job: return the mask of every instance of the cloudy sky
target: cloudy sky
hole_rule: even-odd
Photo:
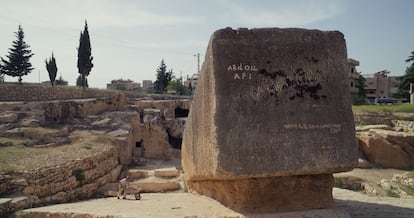
[[[392,75],[402,75],[408,65],[405,60],[414,49],[414,12],[414,1],[408,0],[249,0],[95,0],[0,0],[1,9],[0,18],[0,57],[5,57],[13,41],[19,24],[23,27],[26,42],[30,45],[34,55],[31,60],[34,70],[30,75],[23,77],[23,81],[33,82],[45,81],[49,78],[43,61],[54,52],[58,67],[58,73],[73,86],[78,75],[76,66],[80,32],[83,28],[86,19],[88,23],[94,61],[94,67],[88,79],[90,87],[104,88],[112,79],[129,79],[139,82],[146,79],[155,80],[156,70],[163,58],[168,68],[172,68],[177,77],[191,75],[197,71],[197,59],[194,55],[200,52],[203,63],[205,50],[210,36],[217,29],[228,27],[236,28],[243,27],[251,28],[268,27],[294,27],[325,30],[338,30],[344,33],[347,42],[348,56],[361,62],[357,69],[364,74],[370,74],[383,70],[389,70]],[[17,81],[17,78],[6,77],[6,81]]]

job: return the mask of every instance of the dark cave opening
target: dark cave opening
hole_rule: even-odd
[[[168,139],[169,144],[175,149],[177,149],[181,150],[182,140],[182,138],[178,138],[171,135],[168,129],[167,128]]]
[[[177,118],[188,117],[189,111],[188,109],[183,109],[179,107],[177,107],[177,109],[176,107],[174,111],[175,113],[175,117]]]

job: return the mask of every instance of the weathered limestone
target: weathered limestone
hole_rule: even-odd
[[[46,121],[51,122],[65,122],[69,118],[84,117],[88,115],[96,115],[102,113],[106,111],[114,111],[123,110],[126,104],[126,97],[122,94],[117,95],[99,99],[88,99],[60,101],[53,101],[44,103],[44,113]]]
[[[403,169],[414,169],[414,133],[398,132],[386,130],[372,129],[370,131],[358,133],[357,137],[359,141],[358,145],[360,150],[369,161],[374,164],[384,167]]]
[[[15,122],[18,118],[17,114],[13,113],[2,113],[4,114],[0,114],[0,124],[3,123],[10,123]]]
[[[346,70],[346,49],[344,37],[340,32],[325,32],[314,30],[292,29],[244,29],[234,30],[227,28],[215,32],[210,40],[196,93],[184,133],[182,149],[182,161],[186,183],[189,189],[215,198],[232,209],[246,211],[285,211],[309,208],[324,208],[333,206],[331,190],[333,185],[332,173],[350,170],[357,164],[357,152],[355,144],[354,127]]]

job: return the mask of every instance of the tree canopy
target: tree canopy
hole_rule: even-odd
[[[87,22],[85,20],[85,24],[83,32],[81,30],[80,36],[78,52],[78,60],[77,64],[78,70],[79,73],[82,78],[77,80],[77,85],[78,85],[78,80],[83,83],[79,85],[83,87],[87,87],[87,77],[91,71],[93,67],[94,66],[92,62],[93,58],[91,54],[91,48],[90,39],[89,35]]]
[[[179,95],[191,95],[191,90],[187,87],[182,84],[181,79],[174,79],[172,80],[171,80],[166,88],[169,91],[174,91]]]
[[[164,59],[162,59],[159,67],[158,67],[156,76],[156,80],[154,83],[154,88],[156,93],[164,93],[170,81],[172,80],[173,76],[173,71],[171,68],[168,72],[167,69],[167,67],[164,61]]]
[[[4,75],[2,71],[2,69],[1,70],[2,66],[0,62],[0,82],[4,82]],[[1,61],[0,61],[1,62]]]
[[[352,94],[352,97],[353,105],[361,105],[366,103],[365,84],[366,79],[361,75],[359,75],[358,80],[357,78],[355,86],[358,90],[358,93]]]
[[[6,56],[8,60],[1,58],[2,63],[0,69],[0,74],[8,75],[14,77],[19,77],[18,81],[22,85],[22,76],[29,74],[34,69],[31,64],[29,60],[34,54],[31,52],[30,47],[24,40],[24,33],[22,28],[19,24],[18,29],[15,33],[17,40],[13,41],[12,46],[9,50],[9,52]]]
[[[401,82],[399,86],[398,87],[398,91],[394,96],[394,97],[399,98],[406,99],[406,100],[410,99],[409,88],[410,90],[410,83],[414,83],[414,51],[412,51],[411,54],[405,61],[408,63],[412,62],[410,66],[406,68],[405,74],[401,77],[400,78]]]
[[[55,81],[57,73],[57,69],[58,70],[56,65],[56,61],[52,52],[52,56],[48,61],[47,59],[45,60],[46,68],[48,72],[49,76],[52,86],[54,86]]]

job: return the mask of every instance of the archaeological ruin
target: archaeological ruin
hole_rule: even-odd
[[[208,196],[237,211],[248,212],[271,212],[290,211],[334,207],[332,192],[334,182],[333,173],[352,170],[357,163],[357,155],[354,125],[346,71],[347,52],[343,34],[336,31],[325,31],[298,29],[236,29],[227,28],[216,31],[210,38],[196,93],[194,97],[184,134],[182,149],[182,162],[187,189]]]

